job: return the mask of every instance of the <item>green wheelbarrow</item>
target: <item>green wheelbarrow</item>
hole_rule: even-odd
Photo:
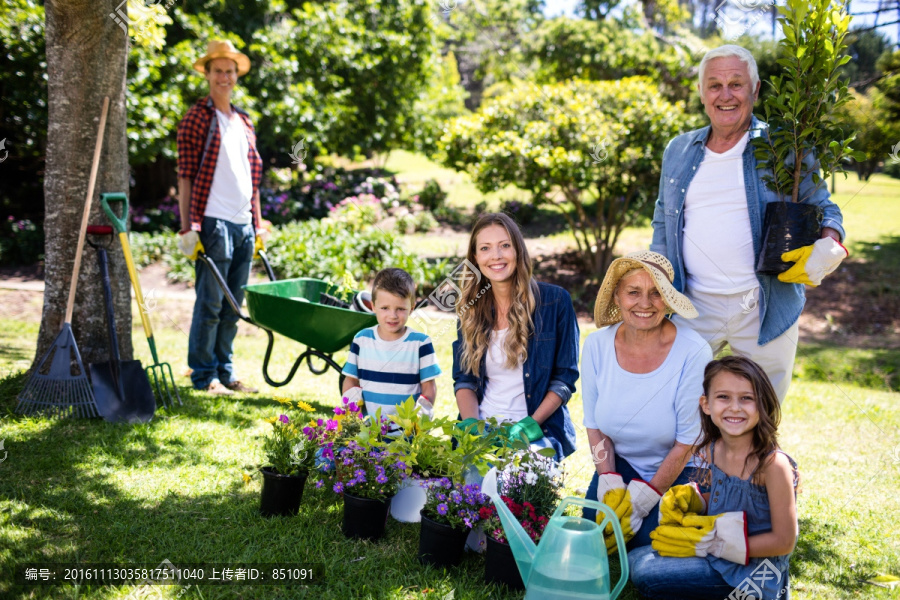
[[[301,364],[306,361],[308,369],[316,375],[324,374],[330,366],[340,374],[343,368],[332,359],[332,354],[348,346],[356,334],[363,329],[377,324],[375,314],[319,303],[323,297],[335,295],[339,287],[322,280],[310,278],[299,278],[276,281],[264,252],[259,252],[271,281],[244,286],[250,317],[245,315],[214,262],[201,252],[198,257],[211,271],[229,304],[240,319],[264,330],[269,338],[263,363],[262,372],[266,383],[274,387],[282,387],[290,382]],[[268,373],[274,342],[274,332],[305,345],[306,349],[295,360],[286,378],[276,382]],[[313,359],[320,359],[325,365],[314,364]]]

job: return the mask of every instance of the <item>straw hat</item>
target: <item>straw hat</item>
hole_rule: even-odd
[[[212,40],[208,42],[206,55],[195,62],[193,66],[196,71],[205,74],[205,66],[208,61],[219,58],[227,58],[236,62],[238,77],[246,74],[250,69],[250,60],[246,55],[238,51],[234,46],[231,41],[225,40]]]
[[[594,309],[594,320],[597,328],[617,323],[623,319],[620,309],[613,300],[613,295],[622,276],[635,269],[641,268],[649,274],[669,310],[687,319],[692,319],[698,316],[697,310],[686,296],[677,291],[673,286],[674,270],[669,260],[660,254],[648,251],[641,251],[631,253],[612,262],[604,278],[597,296]]]

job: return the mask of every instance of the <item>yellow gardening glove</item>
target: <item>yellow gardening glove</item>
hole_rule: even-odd
[[[849,254],[846,248],[839,242],[830,237],[825,237],[817,240],[814,244],[802,247],[782,254],[781,259],[785,262],[796,262],[793,266],[785,272],[778,275],[778,280],[787,283],[800,283],[813,286],[818,286],[826,276],[833,272]]]
[[[718,515],[704,516],[689,513],[684,516],[682,525],[660,525],[650,534],[652,547],[662,556],[671,557],[703,557],[711,555],[742,565],[748,564],[749,554],[746,517],[744,511],[723,513]]]
[[[624,496],[619,504],[613,508],[620,520],[620,525],[625,543],[630,541],[640,529],[644,519],[658,503],[661,495],[649,484],[639,479],[632,479],[625,490]],[[609,525],[604,532],[608,553],[613,554],[616,550],[616,540]]]
[[[662,497],[659,507],[659,525],[677,524],[682,525],[685,514],[692,513],[701,515],[706,513],[707,503],[702,496],[699,486],[695,483],[672,486]]]
[[[600,474],[598,478],[597,501],[604,503],[616,513],[617,518],[621,520],[628,507],[624,502],[626,491],[626,487],[620,474],[613,472]],[[613,535],[612,525],[607,525],[605,532],[606,535]],[[596,518],[598,524],[604,519],[603,514],[598,512]]]
[[[253,254],[253,258],[259,258],[259,251],[265,251],[266,247],[262,236],[258,234],[255,237],[254,250]]]
[[[206,252],[200,240],[198,232],[191,230],[186,230],[179,233],[178,240],[179,249],[181,250],[183,254],[191,260],[197,260],[198,252]]]

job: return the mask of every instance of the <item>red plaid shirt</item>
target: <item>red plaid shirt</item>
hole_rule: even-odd
[[[211,98],[207,96],[196,103],[179,123],[177,131],[178,176],[192,181],[189,218],[191,230],[200,231],[202,219],[205,212],[214,175],[221,142],[221,132],[217,126],[204,156],[204,149],[212,120],[215,116],[215,107]],[[256,201],[262,174],[262,160],[256,148],[256,140],[255,129],[246,112],[232,106],[232,110],[238,113],[244,123],[249,146],[248,157],[250,166],[253,192],[251,199],[251,212],[254,228],[258,228]]]

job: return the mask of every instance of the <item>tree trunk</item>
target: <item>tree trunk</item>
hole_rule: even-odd
[[[48,126],[45,179],[45,287],[42,319],[35,360],[44,354],[60,331],[64,317],[97,134],[103,97],[109,95],[110,105],[89,223],[109,224],[99,205],[99,193],[128,192],[128,161],[125,116],[125,81],[128,40],[125,32],[111,16],[118,4],[113,0],[47,0],[45,4],[46,18],[46,53],[48,76]],[[107,360],[110,355],[102,288],[95,250],[86,245],[82,258],[72,323],[78,347],[85,364]],[[132,359],[130,283],[117,237],[109,250],[110,268],[120,353],[122,360]]]

